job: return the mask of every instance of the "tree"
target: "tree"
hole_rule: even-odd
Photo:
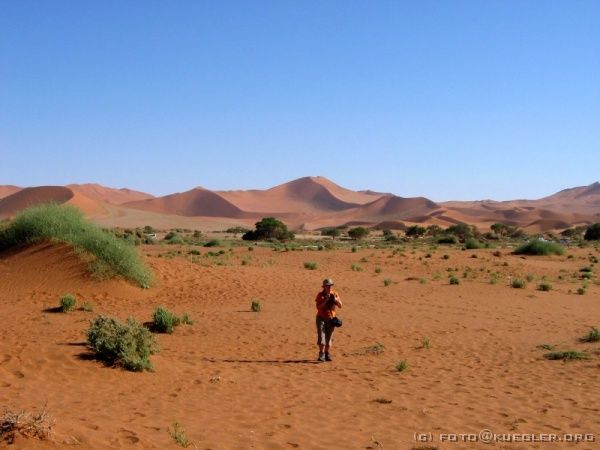
[[[599,240],[600,238],[600,223],[595,223],[587,228],[584,237],[585,240]]]
[[[369,235],[370,231],[370,230],[364,227],[354,227],[356,228],[352,228],[348,231],[348,235],[353,239],[356,240],[360,240]]]
[[[241,238],[245,240],[275,240],[284,241],[294,239],[294,234],[288,230],[286,225],[279,220],[273,217],[265,217],[255,224],[255,230],[247,231]]]
[[[329,236],[335,239],[335,238],[340,236],[341,233],[338,227],[329,227],[321,230],[321,235],[324,236]]]
[[[415,237],[415,238],[423,236],[426,232],[426,228],[423,227],[418,225],[414,225],[409,227],[408,227],[405,233],[407,237],[408,236],[411,237]]]
[[[446,233],[454,235],[460,239],[461,241],[465,241],[466,239],[474,237],[475,235],[474,227],[468,225],[463,223],[453,225],[447,228]]]
[[[436,236],[442,233],[443,229],[438,225],[437,224],[433,224],[429,226],[428,225],[426,234],[429,236]]]
[[[398,236],[390,230],[388,229],[384,229],[383,232],[383,237],[385,241],[396,241],[398,240]]]

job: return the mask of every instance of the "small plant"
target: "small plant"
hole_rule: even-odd
[[[170,435],[174,442],[182,447],[186,448],[190,445],[190,441],[186,436],[185,431],[181,425],[177,422],[173,422],[173,428],[169,430]]]
[[[149,357],[158,352],[158,347],[154,338],[150,331],[130,317],[124,325],[115,318],[99,316],[90,322],[90,327],[86,333],[88,346],[95,354],[97,358],[108,364],[122,365],[125,369],[133,371],[153,370]]]
[[[420,278],[419,281],[420,285],[421,283],[422,285],[427,284],[427,279],[425,278]]]
[[[592,327],[592,328],[587,335],[581,338],[580,339],[581,342],[588,342],[588,343],[600,341],[600,330],[594,327]]]
[[[398,372],[403,372],[407,370],[409,366],[407,362],[408,361],[402,360],[398,362],[395,367]]]
[[[532,282],[534,280],[534,276],[531,274],[527,274],[526,277],[527,282]]]
[[[460,280],[459,278],[455,276],[451,276],[449,279],[449,284],[452,285],[458,285],[460,284]]]
[[[427,349],[431,348],[430,347],[430,339],[427,337],[423,337],[421,340],[422,348]]]
[[[167,309],[162,306],[156,308],[153,314],[153,327],[154,331],[161,333],[172,333],[175,326],[178,326],[181,322],[180,318]]]
[[[377,267],[374,269],[375,273],[380,274],[382,272],[382,268],[381,267]]]
[[[351,266],[351,270],[356,272],[360,272],[363,271],[363,267],[357,264],[352,264]]]
[[[358,250],[356,246],[353,246],[351,249],[352,253],[356,253]]]
[[[260,299],[253,299],[251,303],[251,311],[256,312],[258,312],[262,311],[262,304]]]
[[[447,254],[445,254],[441,257],[445,260],[447,260],[451,257]]]
[[[584,295],[588,292],[587,291],[584,287],[579,287],[576,292],[577,292],[578,295]]]
[[[387,278],[383,280],[384,286],[386,287],[392,284],[392,280],[389,278]]]
[[[93,304],[89,301],[85,301],[82,306],[82,310],[86,312],[93,312]]]
[[[511,281],[511,287],[517,289],[522,289],[526,287],[526,283],[525,281],[521,279],[516,278]]]
[[[544,355],[545,358],[551,360],[580,360],[589,359],[589,357],[586,353],[574,351],[558,351],[554,352],[551,352]]]
[[[193,325],[194,323],[194,322],[186,311],[184,313],[181,318],[181,323],[185,325]]]
[[[76,299],[74,295],[70,294],[66,294],[61,297],[60,302],[60,308],[61,312],[66,313],[73,310],[75,307],[76,303]]]
[[[304,262],[304,268],[310,270],[316,270],[318,267],[318,263],[313,261],[308,261],[310,262]]]
[[[538,348],[550,351],[554,349],[555,347],[554,345],[550,344],[541,344],[537,346]]]
[[[359,262],[366,263],[368,262],[368,259],[366,257],[362,257],[359,261]]]
[[[374,402],[382,404],[391,404],[392,402],[392,400],[384,398],[377,398],[373,400]]]
[[[52,433],[53,421],[44,407],[40,412],[18,411],[14,411],[6,409],[0,417],[0,441],[5,441],[9,445],[13,444],[17,436],[21,436],[27,438],[34,438],[42,440],[49,439]]]
[[[538,290],[543,291],[551,291],[552,289],[552,285],[549,283],[545,281],[538,284]]]

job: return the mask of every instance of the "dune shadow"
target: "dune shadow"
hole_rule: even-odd
[[[218,363],[216,362],[231,363],[245,363],[268,364],[318,364],[321,362],[314,360],[310,359],[300,359],[296,360],[290,359],[268,360],[262,360],[240,359],[223,359],[205,358],[204,361],[209,362]]]

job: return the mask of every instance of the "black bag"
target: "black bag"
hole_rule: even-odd
[[[341,318],[336,317],[332,317],[334,318],[330,319],[330,324],[334,326],[335,327],[340,327],[342,326],[342,322]]]

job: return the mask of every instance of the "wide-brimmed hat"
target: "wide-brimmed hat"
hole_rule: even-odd
[[[324,279],[323,282],[322,286],[324,287],[326,286],[330,286],[334,285],[334,283],[332,279],[326,278],[328,279]]]

